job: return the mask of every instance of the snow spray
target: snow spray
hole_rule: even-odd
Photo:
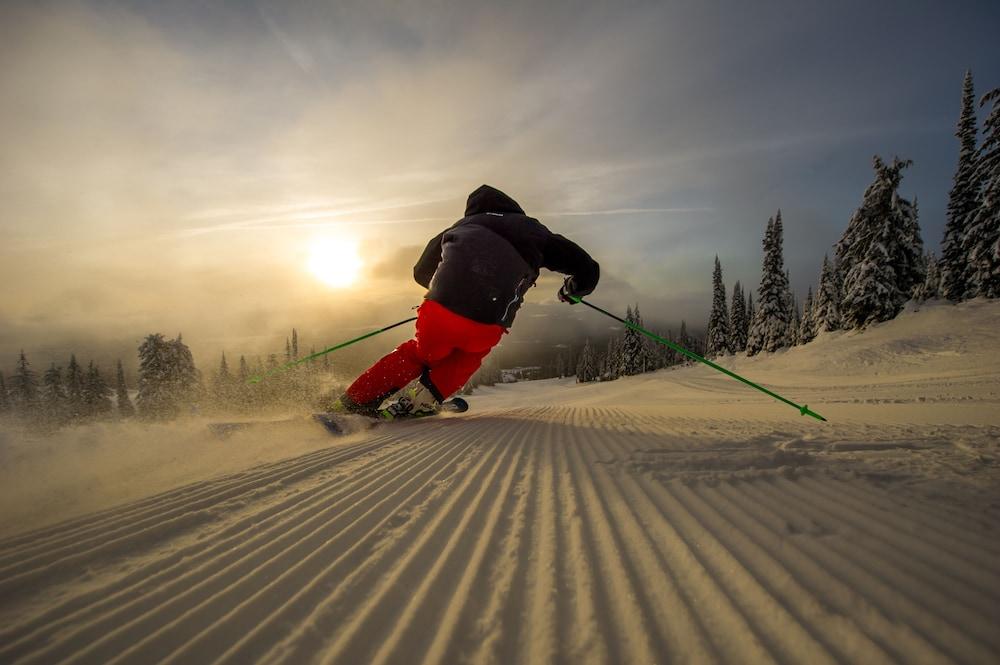
[[[259,383],[269,376],[286,370],[290,368],[366,339],[415,320],[417,316],[406,319],[333,346],[300,359],[292,361],[271,369],[259,375],[251,377],[246,381],[249,383]]]
[[[673,342],[648,331],[637,325],[613,314],[578,297],[571,295],[567,297],[577,303],[581,303],[595,310],[620,322],[626,326],[686,356],[711,367],[743,383],[795,408],[803,415],[808,415],[826,423],[827,419],[809,409],[807,405],[799,405],[731,371],[716,364],[697,354],[687,350]]]

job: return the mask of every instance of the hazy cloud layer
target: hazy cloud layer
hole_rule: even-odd
[[[543,222],[593,251],[608,277],[595,298],[618,309],[638,299],[648,319],[699,322],[708,314],[712,258],[720,255],[728,287],[736,278],[755,287],[760,265],[760,240],[767,218],[781,206],[786,225],[786,256],[798,291],[815,282],[823,252],[835,241],[869,181],[871,154],[899,154],[917,161],[904,180],[903,193],[918,195],[926,242],[937,246],[956,152],[954,132],[963,70],[973,67],[979,92],[1000,84],[992,27],[1000,18],[996,3],[730,3],[358,3],[5,3],[0,10],[0,234],[0,368],[9,367],[16,349],[62,349],[100,339],[129,342],[150,331],[184,332],[198,350],[275,348],[291,325],[307,328],[320,341],[357,327],[403,318],[422,292],[409,278],[410,268],[427,239],[461,215],[467,193],[485,181],[507,190]],[[304,268],[310,244],[318,236],[358,239],[367,265],[364,282],[347,291],[324,288]],[[550,300],[558,280],[545,278],[531,298],[568,322],[580,316]]]

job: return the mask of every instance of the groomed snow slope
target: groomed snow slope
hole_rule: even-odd
[[[1000,512],[998,448],[1000,385],[1000,303],[973,302],[961,306],[933,305],[862,334],[827,334],[813,344],[765,358],[728,358],[725,363],[831,419],[821,424],[700,366],[596,385],[551,380],[485,389],[472,396],[473,412],[456,417],[384,427],[313,452],[200,482],[0,541],[0,662],[266,662],[707,663],[992,663],[1000,659]]]

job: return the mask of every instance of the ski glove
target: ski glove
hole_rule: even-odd
[[[558,292],[557,296],[560,301],[568,303],[572,305],[577,303],[574,300],[570,299],[569,295],[576,295],[573,288],[572,282],[573,278],[569,276],[565,278],[564,283]]]

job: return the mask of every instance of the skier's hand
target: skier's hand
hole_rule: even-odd
[[[572,284],[572,277],[566,277],[562,286],[559,290],[557,296],[561,302],[565,302],[572,305],[577,303],[569,297],[573,295]]]

